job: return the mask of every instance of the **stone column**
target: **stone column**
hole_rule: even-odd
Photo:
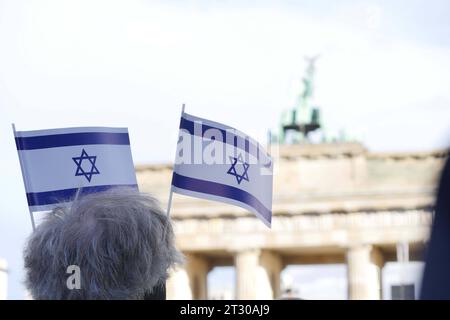
[[[181,267],[171,271],[169,278],[166,284],[167,300],[175,299],[180,300],[203,299],[207,299],[207,275],[210,269],[207,259],[198,255],[186,254],[186,262],[183,269]]]
[[[258,282],[263,286],[267,286],[267,288],[260,287],[261,296],[258,297],[258,299],[278,299],[281,295],[281,273],[283,269],[283,266],[281,258],[277,253],[269,251],[262,251],[260,259],[259,277]]]
[[[189,277],[185,268],[178,268],[171,271],[168,279],[166,283],[166,296],[167,300],[192,300],[192,290],[190,284]]]
[[[377,300],[381,299],[381,269],[384,263],[382,255],[378,248],[369,245],[357,245],[348,249],[347,256],[348,280],[348,285],[349,299],[354,300],[364,299]]]
[[[189,279],[190,286],[192,294],[192,299],[201,300],[207,299],[207,277],[210,267],[207,259],[199,255],[191,254],[186,255],[186,269]]]
[[[256,299],[256,290],[257,280],[256,271],[258,267],[260,251],[255,249],[249,249],[240,251],[235,254],[236,282],[236,297],[238,300],[249,299]]]
[[[246,250],[238,251],[235,255],[236,279],[236,298],[241,300],[244,299],[272,299],[278,297],[280,294],[280,273],[282,269],[281,259],[275,254],[271,252],[258,250],[259,249],[248,249]]]

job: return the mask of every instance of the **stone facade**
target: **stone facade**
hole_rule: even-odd
[[[268,229],[252,214],[240,208],[220,203],[182,196],[174,195],[171,216],[174,221],[177,245],[187,257],[185,268],[174,271],[167,285],[168,298],[189,299],[205,299],[207,295],[206,275],[215,266],[235,265],[236,269],[236,298],[241,299],[271,299],[280,297],[280,273],[288,264],[346,263],[348,268],[348,287],[350,299],[381,299],[380,271],[384,263],[396,260],[396,249],[398,243],[408,243],[411,260],[420,260],[422,251],[429,235],[437,177],[448,154],[448,150],[426,153],[380,154],[368,152],[362,145],[355,143],[337,144],[271,146],[275,161],[272,229]],[[138,182],[141,190],[155,195],[164,205],[169,193],[172,169],[170,165],[137,166]]]

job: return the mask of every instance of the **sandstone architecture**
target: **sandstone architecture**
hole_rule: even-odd
[[[346,263],[348,272],[348,290],[350,299],[381,299],[380,268],[388,261],[396,261],[398,244],[408,244],[410,260],[421,260],[423,249],[429,235],[429,230],[432,219],[436,182],[448,151],[416,153],[371,153],[358,143],[272,146],[272,153],[277,162],[275,169],[272,230],[268,228],[253,215],[237,207],[175,194],[171,215],[174,221],[178,247],[187,257],[185,268],[174,272],[167,284],[168,298],[191,299],[205,299],[207,295],[207,274],[215,266],[235,265],[236,271],[236,299],[271,299],[280,297],[280,272],[289,264],[306,264]],[[165,206],[168,196],[172,169],[170,165],[137,166],[138,181],[141,190],[154,194]]]

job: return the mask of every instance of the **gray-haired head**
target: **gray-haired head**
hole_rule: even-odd
[[[169,219],[154,198],[130,189],[112,189],[105,192],[82,196],[68,206],[57,208],[47,216],[30,237],[24,252],[24,260],[26,272],[26,285],[34,299],[141,299],[166,282],[169,269],[182,261],[182,255],[175,249],[173,230]],[[67,287],[67,279],[71,276],[67,272],[67,268],[74,265],[80,268],[80,290]]]

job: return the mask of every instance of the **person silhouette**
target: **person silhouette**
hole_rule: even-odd
[[[450,159],[447,160],[441,175],[438,189],[433,222],[430,240],[427,247],[425,267],[422,282],[420,299],[429,300],[433,299],[445,300],[450,299]]]

